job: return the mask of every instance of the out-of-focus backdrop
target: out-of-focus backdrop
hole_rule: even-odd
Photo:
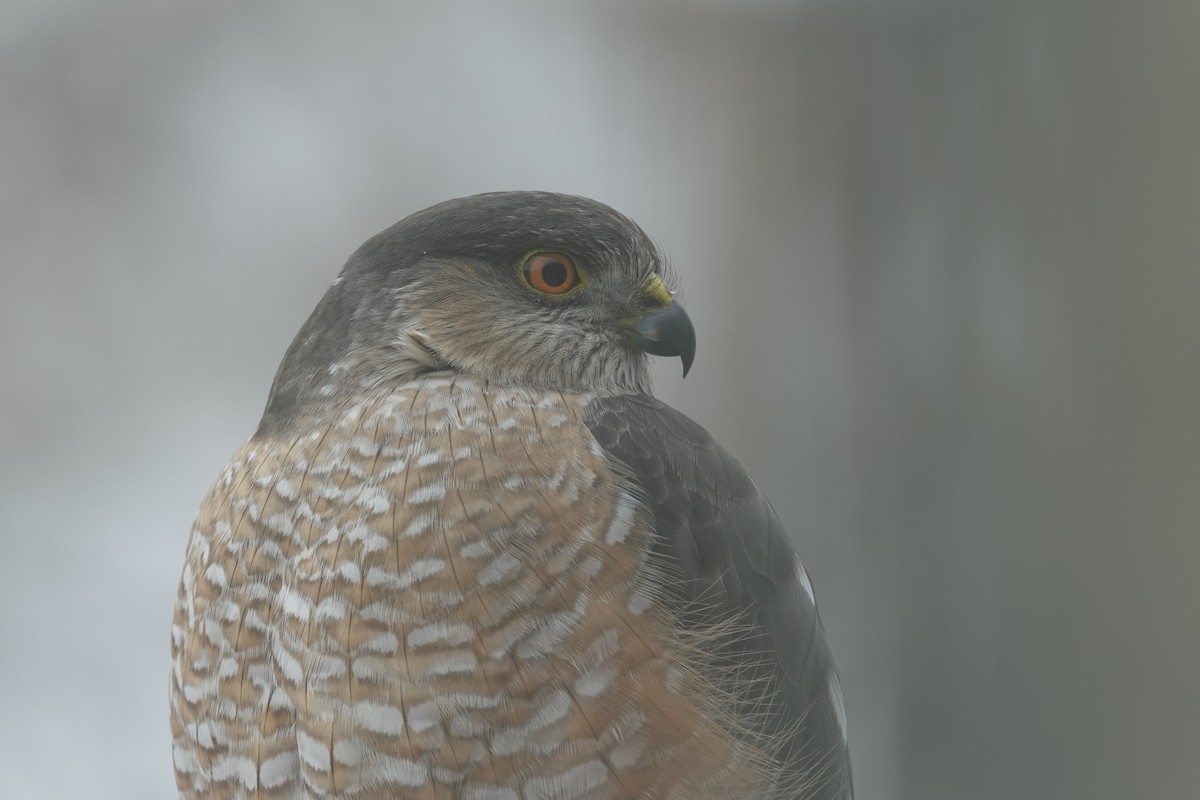
[[[681,383],[675,363],[661,365],[660,394],[713,431],[768,491],[806,558],[841,665],[860,798],[1198,798],[1200,779],[1200,3],[770,1],[372,4],[41,0],[0,4],[0,794],[13,800],[169,798],[173,791],[166,700],[169,621],[190,520],[211,479],[255,425],[284,347],[358,243],[408,213],[449,197],[504,188],[543,188],[590,195],[631,214],[664,246],[682,276],[701,345],[693,376]]]

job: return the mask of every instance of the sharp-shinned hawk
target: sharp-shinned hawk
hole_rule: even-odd
[[[669,287],[657,249],[634,222],[596,201],[550,193],[514,192],[455,199],[411,215],[359,247],[293,341],[276,376],[261,424],[210,489],[191,532],[172,631],[171,711],[177,786],[185,798],[463,798],[467,800],[542,800],[573,798],[850,798],[852,793],[841,690],[808,577],[774,511],[740,465],[700,426],[651,396],[645,353],[681,357],[686,375],[695,349],[693,326]]]

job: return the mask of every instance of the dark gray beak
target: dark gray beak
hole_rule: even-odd
[[[687,313],[679,303],[672,302],[662,310],[643,318],[630,328],[631,337],[635,345],[644,352],[658,356],[680,356],[683,366],[683,376],[686,377],[694,360],[696,341],[693,325]]]

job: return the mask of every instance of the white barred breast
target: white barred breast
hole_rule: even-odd
[[[767,792],[760,756],[712,712],[714,700],[658,601],[662,581],[648,557],[651,517],[581,423],[586,396],[492,387],[441,373],[345,405],[324,419],[305,421],[272,438],[253,438],[237,453],[203,504],[192,532],[174,621],[171,699],[175,765],[181,796],[189,798],[470,798],[474,800],[755,797]]]

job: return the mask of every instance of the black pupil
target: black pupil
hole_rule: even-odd
[[[543,265],[541,271],[541,276],[544,283],[551,287],[558,288],[565,284],[568,279],[568,272],[567,268],[563,263],[553,260],[548,260]]]

